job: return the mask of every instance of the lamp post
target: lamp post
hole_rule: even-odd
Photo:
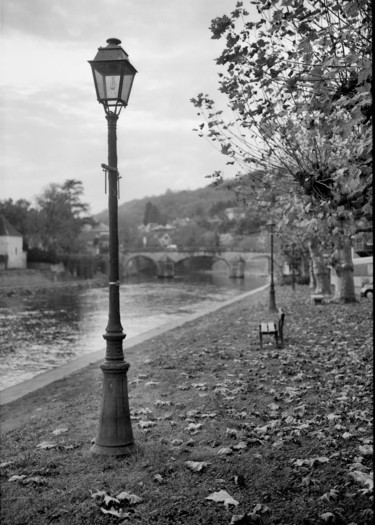
[[[101,455],[118,456],[130,454],[134,448],[134,442],[130,417],[127,383],[127,372],[130,365],[124,361],[123,342],[126,336],[123,332],[120,318],[118,216],[118,189],[119,175],[117,167],[117,141],[116,126],[121,109],[127,105],[136,71],[129,61],[126,52],[120,47],[121,41],[112,37],[106,41],[108,46],[99,48],[94,60],[90,60],[98,102],[103,105],[106,115],[108,130],[108,164],[102,164],[108,184],[109,246],[109,314],[107,327],[103,336],[106,341],[106,349],[105,360],[101,367],[103,374],[103,394],[98,433],[90,452]]]
[[[271,254],[271,275],[270,290],[269,307],[269,311],[272,312],[277,312],[277,309],[275,301],[274,275],[273,252],[273,236],[274,228],[275,224],[271,221],[269,221],[266,226],[270,234]]]
[[[292,265],[291,263],[292,269],[292,281],[291,286],[293,291],[295,291],[295,243],[292,243]]]

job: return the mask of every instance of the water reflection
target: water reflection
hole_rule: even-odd
[[[102,337],[108,320],[108,293],[107,288],[80,290],[71,288],[37,292],[30,296],[0,297],[0,352],[2,364],[0,390],[31,378],[40,373],[62,365],[78,357],[103,349],[103,357],[105,344]],[[262,285],[265,278],[257,277],[235,280],[219,274],[204,273],[180,277],[170,280],[161,280],[153,278],[136,277],[128,278],[121,286],[120,296],[122,325],[129,338],[171,321],[178,320],[219,301],[224,301],[234,296]]]

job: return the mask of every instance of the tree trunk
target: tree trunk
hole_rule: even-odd
[[[316,283],[314,293],[319,294],[327,295],[331,295],[330,275],[330,271],[324,259],[318,250],[318,246],[316,241],[310,241],[308,244],[313,266],[313,271]]]
[[[337,277],[337,286],[335,292],[334,300],[344,303],[356,303],[357,301],[355,293],[353,270],[354,271],[352,257],[351,247],[348,243],[340,251],[339,261],[334,265]]]
[[[303,278],[304,279],[309,277],[309,262],[304,254],[301,258],[299,267],[301,278]]]
[[[316,282],[313,269],[313,262],[311,258],[310,257],[309,264],[309,288],[311,289],[315,289],[316,285]]]

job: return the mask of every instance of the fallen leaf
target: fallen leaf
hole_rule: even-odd
[[[37,448],[48,450],[47,449],[57,448],[58,444],[50,441],[43,441],[37,445]]]
[[[259,513],[266,514],[270,514],[270,509],[268,506],[261,503],[259,503],[254,506],[252,513],[259,514]]]
[[[230,505],[236,506],[239,505],[239,502],[231,497],[225,490],[221,490],[213,493],[204,499],[215,501],[213,502],[223,503],[226,508]]]
[[[45,478],[41,476],[33,476],[35,477],[31,477],[24,480],[24,482],[31,483],[33,483],[37,485],[45,485],[47,482],[46,478]]]
[[[120,501],[124,501],[125,500],[129,502],[129,504],[133,504],[131,505],[137,504],[143,501],[144,500],[140,497],[134,494],[131,494],[127,492],[124,491],[119,494],[115,497]]]
[[[157,426],[156,425],[155,421],[148,421],[140,420],[138,423],[138,424],[141,429],[146,429],[151,428],[155,426]]]
[[[251,520],[251,516],[246,513],[242,515],[233,515],[230,522],[230,525],[250,525],[257,522],[255,522]]]
[[[233,450],[229,447],[224,447],[220,449],[219,449],[217,453],[219,455],[229,455],[233,453]]]
[[[153,479],[155,480],[153,481],[156,481],[160,483],[163,483],[164,479],[160,474],[156,474]]]
[[[323,521],[327,522],[332,519],[335,519],[335,515],[334,514],[330,512],[325,512],[327,513],[324,513],[319,516]]]
[[[68,429],[63,427],[59,428],[58,428],[53,431],[52,432],[53,435],[59,435],[68,431]]]
[[[321,456],[323,457],[319,457],[313,458],[312,462],[313,461],[314,462],[324,463],[329,462],[329,458],[327,457]]]
[[[118,505],[119,501],[115,498],[114,498],[106,493],[105,494],[103,500],[104,504],[107,506],[111,503],[117,503]]]
[[[199,423],[195,424],[194,423],[190,423],[185,429],[191,433],[197,433],[198,431],[202,426],[203,425]]]
[[[108,494],[104,491],[99,491],[95,493],[92,493],[91,491],[91,497],[95,500],[99,500],[105,497]]]
[[[164,406],[171,406],[171,401],[156,400],[153,404],[159,407]]]
[[[205,468],[209,465],[208,464],[207,462],[185,461],[185,465],[191,470],[195,472],[200,472]]]
[[[232,446],[231,448],[235,450],[245,450],[247,447],[247,443],[243,441],[242,441],[237,444]]]
[[[369,486],[369,490],[373,490],[373,471],[368,474],[364,472],[360,471],[353,471],[355,472],[350,472],[350,475],[358,482],[365,486]]]
[[[340,416],[336,414],[332,413],[331,413],[326,416],[329,421],[332,421],[336,419],[340,418]]]
[[[319,499],[323,501],[325,501],[329,503],[332,501],[336,501],[338,497],[338,491],[334,489],[330,489],[330,491],[322,495]]]
[[[171,441],[171,445],[174,446],[179,446],[184,442],[180,439],[175,439]]]
[[[4,468],[5,467],[13,464],[15,462],[10,461],[7,461],[0,463],[0,468]]]
[[[8,480],[10,482],[18,481],[23,480],[28,476],[25,475],[15,475],[11,476]]]
[[[373,446],[371,445],[360,445],[359,448],[360,453],[364,456],[368,456],[373,455]]]
[[[101,512],[105,514],[109,514],[120,518],[122,517],[123,512],[120,508],[120,510],[116,510],[113,508],[108,509],[108,510],[102,507],[100,507]]]
[[[226,431],[226,435],[230,437],[238,438],[240,434],[240,432],[236,429],[227,428]]]
[[[193,383],[190,385],[194,388],[201,390],[207,390],[208,388],[206,384],[207,383]]]

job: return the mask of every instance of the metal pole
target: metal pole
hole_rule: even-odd
[[[272,312],[277,312],[277,309],[275,301],[274,277],[274,273],[273,252],[273,229],[271,226],[271,237],[270,235],[271,243],[271,275],[270,290],[270,294],[269,311]]]
[[[106,341],[106,351],[105,360],[101,367],[103,374],[103,394],[98,433],[94,444],[91,448],[91,452],[101,455],[118,456],[129,454],[135,449],[130,417],[127,383],[127,372],[130,365],[124,361],[123,342],[126,336],[123,332],[120,316],[119,271],[118,215],[118,182],[117,159],[117,141],[116,128],[118,115],[110,112],[105,115],[108,123],[108,201],[109,223],[109,316],[105,334],[103,336]]]
[[[292,290],[295,291],[295,262],[294,257],[295,253],[294,251],[295,247],[293,243],[292,246]]]

